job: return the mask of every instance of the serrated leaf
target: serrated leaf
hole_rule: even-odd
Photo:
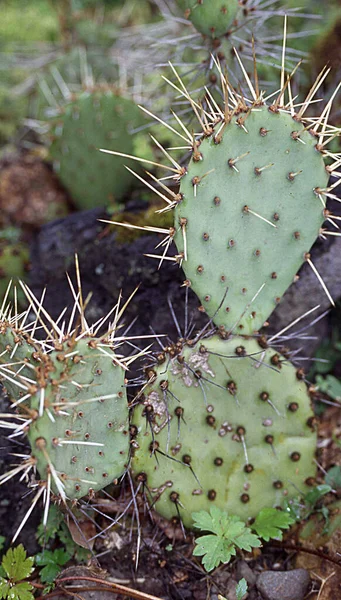
[[[1,577],[0,580],[0,599],[7,599],[10,588],[9,582],[5,579]]]
[[[193,552],[193,556],[203,556],[202,563],[205,568],[208,572],[217,567],[221,563],[227,564],[233,555],[234,557],[236,553],[236,548],[230,541],[216,535],[208,535],[200,537],[196,541],[196,546]]]
[[[254,548],[261,547],[261,542],[258,536],[252,533],[249,528],[245,528],[245,531],[240,534],[239,536],[234,538],[234,542],[238,547],[240,549],[249,552]]]
[[[341,467],[337,465],[335,465],[329,469],[325,477],[325,483],[330,486],[334,489],[340,489],[341,487]]]
[[[56,577],[60,571],[62,566],[63,566],[70,560],[71,556],[64,549],[58,549],[53,552],[46,550],[42,553],[36,556],[36,562],[37,566],[44,568],[40,571],[40,578],[43,583],[53,583]]]
[[[195,521],[193,526],[200,529],[203,531],[210,531],[218,535],[223,533],[226,529],[228,522],[228,517],[227,513],[223,512],[219,508],[212,506],[209,513],[203,510],[199,512],[191,514]]]
[[[248,551],[255,547],[259,547],[261,543],[258,537],[252,533],[250,529],[235,515],[230,516],[216,507],[211,507],[210,512],[201,511],[192,515],[195,522],[194,526],[204,531],[209,531],[216,535],[208,535],[200,537],[196,540],[196,545],[193,554],[197,556],[203,556],[202,562],[206,570],[210,571],[216,567],[221,563],[228,563],[232,556],[236,555],[236,548],[242,549]]]
[[[265,508],[260,511],[251,528],[256,531],[259,536],[266,541],[268,541],[272,538],[277,538],[282,540],[283,535],[281,529],[287,529],[296,521],[288,512],[282,511],[272,508]]]
[[[8,595],[8,600],[34,600],[34,597],[32,592],[33,588],[32,585],[27,582],[23,582],[17,584],[10,588],[10,591]]]
[[[20,581],[28,577],[32,573],[34,569],[33,564],[35,559],[32,557],[27,558],[26,552],[22,544],[21,544],[14,549],[10,548],[5,555],[2,560],[2,565],[9,579],[10,579],[14,582]]]
[[[236,587],[236,596],[237,600],[243,600],[243,599],[246,594],[248,590],[248,585],[245,579],[246,578],[242,578],[238,583]]]

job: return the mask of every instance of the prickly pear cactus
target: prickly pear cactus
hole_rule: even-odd
[[[132,137],[131,132],[143,122],[142,114],[133,101],[122,97],[107,89],[98,89],[92,92],[85,92],[62,109],[60,116],[54,122],[52,130],[52,141],[50,153],[55,169],[64,185],[70,192],[77,207],[82,210],[119,201],[131,187],[134,177],[123,165],[130,163],[125,159],[115,159],[99,151],[100,148],[112,149],[119,147],[122,153],[134,155],[135,147],[143,133]]]
[[[66,334],[59,328],[26,286],[25,292],[30,301],[28,310],[19,315],[11,315],[11,302],[6,306],[6,298],[0,311],[0,379],[12,401],[11,408],[17,410],[15,414],[7,413],[0,415],[0,427],[8,428],[15,437],[26,433],[33,452],[22,465],[0,477],[0,484],[29,467],[37,470],[41,480],[41,489],[46,489],[45,501],[49,503],[50,490],[63,500],[74,500],[93,493],[109,484],[122,475],[127,467],[129,458],[129,434],[128,407],[125,384],[126,365],[123,358],[116,353],[116,344],[112,327],[104,336],[97,337],[86,322],[83,309],[77,298]],[[46,339],[38,339],[34,336],[38,327],[47,333]],[[104,317],[96,326],[100,329],[108,317]],[[32,323],[32,316],[35,312],[36,318]],[[75,319],[76,328],[71,328]],[[80,322],[76,311],[80,312]],[[118,346],[124,341],[121,337]]]
[[[14,228],[7,228],[0,232],[0,299],[4,296],[8,285],[11,279],[25,279],[25,277],[29,262],[29,251],[27,246],[24,242],[20,241],[20,231]]]
[[[148,381],[140,405],[135,409],[132,426],[134,453],[132,464],[134,477],[138,484],[144,484],[153,497],[153,507],[166,518],[180,517],[186,527],[192,525],[191,513],[214,505],[244,519],[255,517],[263,507],[282,507],[285,500],[305,493],[314,482],[316,435],[312,427],[313,417],[302,370],[297,371],[287,360],[272,349],[261,347],[256,340],[237,337],[224,341],[215,336],[192,345],[174,347],[160,360],[163,364],[147,371]]]
[[[201,141],[195,149],[185,175],[181,178],[180,191],[182,198],[175,209],[176,243],[179,253],[184,253],[183,268],[192,288],[198,296],[208,315],[214,318],[215,323],[248,334],[260,329],[294,279],[298,269],[309,256],[309,250],[317,238],[326,216],[318,191],[326,188],[329,176],[315,136],[305,130],[304,125],[285,111],[273,110],[265,105],[233,115],[218,137],[213,133]]]
[[[121,476],[127,466],[129,443],[128,420],[128,408],[124,385],[124,370],[113,362],[114,355],[107,349],[109,356],[102,353],[95,340],[85,338],[74,344],[64,344],[58,350],[47,356],[42,366],[38,370],[37,382],[42,378],[37,390],[31,397],[29,407],[34,417],[28,432],[28,437],[40,476],[45,481],[50,473],[53,492],[60,494],[62,489],[68,499],[79,498],[102,488]]]
[[[215,38],[222,36],[227,33],[237,15],[240,6],[238,0],[177,0],[178,5],[183,9],[185,15],[193,24],[200,33]]]
[[[13,398],[20,398],[25,387],[22,382],[23,377],[31,378],[32,372],[30,366],[31,362],[34,361],[34,356],[38,357],[39,345],[35,343],[25,331],[17,326],[16,319],[3,318],[0,313],[0,380],[9,396]]]

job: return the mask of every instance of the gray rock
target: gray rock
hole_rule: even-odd
[[[246,561],[242,560],[239,560],[237,566],[237,577],[238,581],[243,578],[247,581],[249,587],[253,587],[255,585],[257,577],[256,573],[250,568]]]
[[[262,595],[265,600],[303,600],[308,590],[310,583],[310,574],[304,569],[297,569],[285,572],[275,571],[265,571],[260,574],[257,581],[257,586],[258,590]]]

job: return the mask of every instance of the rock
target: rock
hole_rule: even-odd
[[[253,587],[255,585],[257,577],[256,573],[250,568],[246,561],[242,560],[240,560],[237,564],[237,577],[238,581],[239,581],[244,578],[247,582],[249,587]]]
[[[257,581],[257,586],[258,590],[262,595],[265,600],[303,600],[308,590],[310,583],[310,574],[304,569],[297,569],[285,572],[275,571],[265,571],[260,574]]]
[[[171,296],[181,327],[184,321],[185,290],[181,286],[184,279],[184,273],[171,263],[164,263],[159,271],[157,262],[143,255],[149,253],[155,253],[155,247],[160,241],[160,236],[146,235],[132,241],[125,241],[118,229],[110,231],[96,219],[108,217],[100,208],[89,211],[74,214],[44,226],[32,244],[30,283],[35,294],[40,295],[43,288],[47,285],[45,306],[55,319],[68,302],[69,295],[65,272],[73,273],[73,254],[78,251],[85,297],[88,292],[94,292],[89,320],[94,321],[108,312],[116,301],[118,293],[122,288],[125,301],[139,284],[139,289],[126,313],[126,322],[132,321],[139,313],[139,319],[134,328],[134,334],[150,334],[149,326],[160,333],[168,333],[174,340],[177,335],[166,299]],[[313,306],[320,305],[319,309],[300,322],[289,332],[299,330],[316,318],[329,307],[329,300],[308,264],[302,267],[300,280],[288,290],[270,320],[270,326],[266,333],[276,332],[307,311]],[[312,253],[313,263],[322,275],[335,301],[341,296],[341,279],[334,276],[341,266],[341,237],[324,243],[317,242]],[[322,337],[327,336],[328,320],[324,319],[310,330],[310,335],[318,336],[316,340],[297,340],[301,348],[300,356],[312,356]],[[189,320],[193,317],[198,328],[207,321],[198,310],[199,302],[189,288],[188,298]]]

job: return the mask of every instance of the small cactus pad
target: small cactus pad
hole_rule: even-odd
[[[76,499],[103,488],[122,475],[128,463],[129,437],[128,426],[128,409],[124,383],[124,369],[115,363],[115,356],[108,346],[103,354],[103,342],[97,343],[95,339],[83,338],[75,343],[66,343],[48,355],[44,355],[41,366],[37,368],[37,392],[32,394],[29,405],[33,420],[29,427],[28,437],[40,476],[44,480],[51,474],[51,485],[54,492],[62,494],[61,488],[68,499]]]
[[[38,357],[37,351],[39,347],[24,331],[16,328],[15,324],[4,320],[2,321],[0,316],[0,381],[4,386],[6,391],[11,398],[15,399],[19,398],[23,390],[22,377],[30,378],[32,374],[30,363],[34,362],[34,357]],[[18,372],[20,377],[16,377]],[[5,373],[8,377],[4,377]]]
[[[111,91],[99,89],[93,92],[84,92],[75,100],[64,107],[59,118],[54,121],[50,154],[54,162],[54,166],[62,182],[70,192],[73,200],[78,208],[83,210],[120,200],[128,190],[134,180],[134,175],[124,168],[127,159],[109,156],[99,151],[100,147],[109,150],[119,147],[121,153],[133,155],[141,133],[135,137],[131,135],[132,130],[143,123],[142,114],[133,101],[120,97]]]
[[[198,296],[208,315],[213,318],[215,323],[246,334],[259,330],[270,315],[291,283],[318,236],[325,217],[319,191],[326,187],[329,176],[315,136],[304,129],[304,124],[294,119],[287,111],[265,106],[258,106],[233,115],[218,135],[216,130],[196,145],[185,175],[181,178],[180,191],[183,197],[175,209],[175,225],[177,232],[174,238],[179,252],[184,256],[182,266],[193,290]]]
[[[7,228],[0,232],[0,299],[5,295],[7,287],[11,279],[25,279],[26,272],[29,262],[29,252],[28,247],[24,242],[20,241],[20,232],[15,228]]]
[[[148,381],[140,405],[134,410],[132,427],[134,454],[132,461],[133,474],[137,484],[145,483],[153,498],[153,505],[160,514],[169,519],[180,516],[185,526],[192,526],[191,513],[200,510],[208,510],[213,505],[245,519],[255,517],[263,507],[281,507],[286,500],[306,493],[313,482],[315,473],[314,456],[316,445],[316,434],[312,428],[313,418],[303,372],[294,368],[287,360],[272,349],[260,347],[256,340],[234,337],[225,341],[215,336],[190,346],[185,345],[180,354],[167,357],[164,364],[147,371]]]
[[[193,24],[200,33],[215,38],[222,36],[227,33],[237,15],[238,10],[240,6],[238,0],[177,0],[178,5],[185,11],[185,15]]]

